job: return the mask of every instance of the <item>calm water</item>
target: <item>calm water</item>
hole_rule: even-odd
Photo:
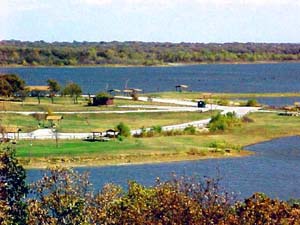
[[[47,80],[51,78],[55,79],[64,84],[70,81],[79,83],[82,87],[85,93],[93,93],[110,88],[124,89],[127,80],[129,88],[143,88],[145,92],[168,91],[175,90],[175,85],[182,84],[189,85],[191,91],[247,93],[245,92],[298,92],[300,89],[300,63],[285,64],[266,64],[232,65],[202,65],[171,67],[141,67],[119,68],[96,67],[82,68],[0,68],[0,73],[17,73],[24,79],[28,85],[45,85]]]
[[[248,146],[247,149],[254,151],[256,155],[249,157],[234,159],[216,159],[187,162],[167,163],[151,165],[115,166],[77,169],[81,171],[86,170],[90,171],[91,180],[96,188],[102,187],[105,183],[112,182],[126,187],[127,180],[135,180],[145,185],[153,185],[156,177],[160,177],[163,181],[169,178],[174,171],[178,175],[191,175],[216,177],[219,169],[222,180],[222,184],[228,191],[232,191],[239,194],[239,198],[247,197],[256,192],[263,192],[272,197],[283,199],[300,198],[300,136],[283,138],[261,143],[252,146]],[[41,176],[40,170],[30,170],[28,179],[31,181],[36,179]]]

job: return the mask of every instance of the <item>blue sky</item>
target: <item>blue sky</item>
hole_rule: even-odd
[[[199,42],[287,42],[300,43],[300,0],[0,0],[0,39],[13,39],[33,41],[37,40],[54,41],[111,41],[115,40],[120,41]]]

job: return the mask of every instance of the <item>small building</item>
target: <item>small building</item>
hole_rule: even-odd
[[[119,132],[115,130],[111,129],[107,129],[109,130],[106,130],[105,135],[106,137],[111,138],[116,138],[117,137]]]
[[[25,88],[30,92],[30,96],[34,97],[41,96],[46,96],[50,91],[50,87],[48,86],[26,86]]]
[[[114,98],[112,97],[98,97],[96,96],[92,98],[92,106],[107,105],[113,105],[114,103]]]
[[[2,138],[4,138],[11,139],[9,138],[15,139],[19,139],[19,134],[21,130],[22,129],[14,126],[9,126],[11,127],[3,127],[2,132],[4,133],[4,137]],[[5,136],[6,134],[6,138]]]
[[[60,122],[63,118],[63,116],[59,115],[47,115],[46,118],[47,121],[50,121],[51,125],[51,127],[53,127]]]
[[[175,87],[177,92],[178,91],[180,92],[187,91],[188,87],[188,85],[180,84],[181,85],[176,85]]]

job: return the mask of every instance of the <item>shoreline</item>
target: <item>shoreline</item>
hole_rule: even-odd
[[[244,62],[204,62],[178,63],[169,63],[150,65],[145,65],[141,64],[137,65],[125,64],[104,64],[100,65],[96,64],[86,65],[85,64],[81,65],[65,65],[61,66],[57,65],[22,65],[16,64],[6,65],[0,64],[0,68],[93,68],[97,67],[102,68],[100,67],[107,68],[127,68],[138,67],[136,68],[142,67],[140,68],[147,67],[178,67],[187,66],[208,65],[241,65],[272,64],[285,64],[300,63],[300,60],[293,60],[289,61],[266,61]]]
[[[143,165],[150,164],[171,163],[189,161],[193,161],[213,159],[239,158],[250,156],[255,154],[254,152],[247,150],[242,150],[240,151],[235,151],[228,153],[211,153],[207,155],[195,154],[176,154],[154,155],[146,156],[132,155],[128,157],[125,157],[121,155],[112,156],[107,160],[100,159],[96,156],[92,158],[90,157],[82,158],[81,161],[78,161],[78,157],[56,157],[42,158],[42,157],[31,159],[25,158],[18,158],[20,164],[26,169],[44,169],[55,166],[71,167],[72,168],[76,167],[79,168],[103,167],[118,166],[124,166]],[[27,164],[23,162],[28,161],[32,161]]]

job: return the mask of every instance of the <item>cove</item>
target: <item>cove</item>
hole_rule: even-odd
[[[300,136],[282,138],[260,143],[246,147],[247,150],[255,151],[256,155],[242,158],[220,159],[214,159],[171,163],[151,164],[138,165],[118,166],[79,168],[76,169],[81,172],[85,171],[89,171],[90,175],[90,179],[95,189],[101,189],[104,184],[109,183],[114,183],[126,188],[128,180],[134,180],[144,185],[149,186],[154,184],[157,177],[163,180],[169,180],[174,172],[177,176],[183,175],[205,177],[203,176],[214,177],[221,176],[221,184],[227,191],[235,193],[238,198],[243,198],[248,197],[255,192],[262,192],[273,198],[278,198],[283,200],[287,200],[293,198],[300,198]],[[39,170],[28,170],[28,181],[31,182],[40,178],[43,173]]]

